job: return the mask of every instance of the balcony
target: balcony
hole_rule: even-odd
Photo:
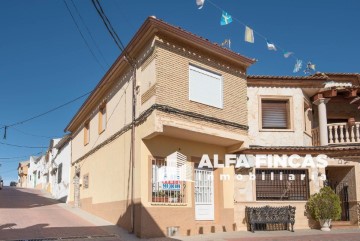
[[[329,145],[344,145],[349,144],[360,143],[360,122],[355,122],[355,124],[351,126],[347,123],[337,123],[327,124],[328,136],[328,141]],[[313,146],[319,146],[320,144],[320,135],[319,128],[314,128],[316,129],[312,129],[312,134]]]

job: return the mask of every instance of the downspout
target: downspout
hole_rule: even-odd
[[[128,62],[131,64],[133,71],[132,82],[133,80],[132,87],[132,99],[133,97],[132,106],[132,119],[131,140],[131,233],[135,233],[135,208],[134,197],[135,193],[134,186],[134,179],[135,159],[135,130],[136,110],[137,99],[136,96],[136,64],[131,60]]]

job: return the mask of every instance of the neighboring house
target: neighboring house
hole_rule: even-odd
[[[291,168],[287,167],[268,168],[266,164],[256,167],[236,171],[243,175],[243,179],[235,181],[234,197],[235,201],[235,222],[239,230],[246,230],[248,226],[244,223],[246,206],[280,206],[291,205],[296,207],[296,228],[308,228],[313,225],[305,215],[305,206],[309,196],[317,192],[325,185],[332,187],[339,196],[341,200],[342,211],[341,220],[358,228],[360,208],[360,178],[358,174],[360,170],[359,162],[360,158],[360,113],[358,109],[359,103],[350,104],[358,98],[360,78],[359,74],[326,73],[305,77],[277,76],[248,76],[247,80],[248,86],[247,93],[248,97],[249,148],[237,153],[251,155],[289,155],[296,154],[301,156],[293,162],[303,163],[305,155],[310,154],[314,157],[320,154],[327,155],[328,166],[324,168]],[[290,175],[297,178],[293,181],[287,181]],[[256,177],[256,181],[250,181],[250,174]],[[321,175],[326,175],[327,181],[323,180]],[[279,179],[282,172],[283,180]],[[306,178],[301,180],[301,174]]]
[[[52,176],[53,164],[53,159],[56,155],[57,153],[57,149],[53,147],[62,139],[60,138],[56,138],[58,139],[51,139],[49,145],[46,155],[44,167],[44,172],[43,170],[44,176],[44,180],[43,189],[50,193],[53,193],[54,181]]]
[[[69,135],[67,135],[60,139],[56,139],[56,145],[54,141],[49,148],[50,166],[49,170],[50,170],[51,193],[53,197],[63,202],[67,202],[69,192],[70,178],[71,153],[71,139]]]
[[[226,153],[232,153],[248,147],[248,131],[246,76],[246,69],[256,61],[245,57],[174,26],[150,16],[144,23],[126,48],[129,56],[122,54],[116,61],[65,129],[72,133],[72,161],[71,174],[72,182],[69,199],[71,203],[127,229],[142,237],[153,237],[164,236],[171,227],[179,227],[179,234],[188,235],[235,230],[234,221],[234,181],[222,182],[218,178],[221,174],[234,172],[233,168],[217,169],[198,169],[198,164],[203,154],[218,155],[223,158]],[[180,182],[173,186],[157,181],[155,174],[166,164],[166,157],[184,156],[195,170],[193,175],[207,179],[214,175],[214,181]],[[136,63],[135,73],[128,63],[133,59]],[[135,122],[132,121],[133,106],[135,109]],[[134,92],[137,106],[132,105]],[[134,123],[135,132],[131,132]]]
[[[30,156],[29,160],[29,164],[27,180],[27,187],[30,188],[35,188],[36,184],[37,168],[37,164],[36,164],[39,157],[34,156]]]
[[[30,162],[28,172],[28,180],[27,178],[29,188],[43,189],[45,188],[46,180],[46,175],[44,175],[46,159],[46,155],[43,155],[38,157],[32,156],[30,158]]]
[[[20,162],[18,166],[18,181],[17,185],[18,187],[22,187],[26,188],[27,186],[28,170],[30,163],[30,161],[22,161],[24,162]]]

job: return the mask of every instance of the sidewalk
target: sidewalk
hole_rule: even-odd
[[[296,240],[300,241],[309,240],[324,240],[328,241],[332,240],[335,241],[344,240],[348,241],[353,240],[360,240],[360,229],[343,229],[333,230],[329,232],[325,232],[318,230],[296,230],[295,232],[283,231],[260,231],[253,233],[247,231],[229,232],[192,236],[177,236],[170,238],[165,238],[139,239],[134,235],[129,233],[125,230],[106,221],[100,218],[86,212],[78,208],[72,208],[65,204],[59,204],[59,205],[91,223],[101,228],[108,233],[115,235],[121,240],[126,241],[138,241],[142,240],[157,241],[254,241]]]

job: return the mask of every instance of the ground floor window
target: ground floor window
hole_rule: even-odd
[[[184,203],[186,202],[185,198],[186,182],[181,180],[177,180],[177,178],[168,178],[176,176],[176,169],[172,169],[167,167],[165,159],[157,158],[159,159],[152,159],[151,165],[152,167],[152,173],[151,180],[152,190],[151,201],[158,203]]]
[[[259,200],[307,200],[309,196],[309,183],[308,170],[298,170],[276,169],[256,169],[256,199]]]

